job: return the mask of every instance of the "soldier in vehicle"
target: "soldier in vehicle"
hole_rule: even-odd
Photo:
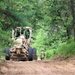
[[[40,57],[41,61],[42,60],[45,58],[45,54],[44,50],[41,50]]]
[[[30,35],[30,32],[28,28],[25,32],[26,39],[28,39]]]
[[[16,38],[20,36],[20,30],[19,29],[15,29],[15,36]]]
[[[28,46],[30,43],[30,31],[31,30],[27,29],[25,31],[25,37],[26,41],[25,41]]]

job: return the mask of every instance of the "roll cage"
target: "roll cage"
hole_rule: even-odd
[[[29,27],[17,27],[14,29],[12,29],[12,39],[15,39],[22,35],[24,35],[25,39],[26,39],[30,38],[32,33],[32,29]]]

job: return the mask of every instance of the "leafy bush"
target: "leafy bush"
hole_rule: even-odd
[[[10,47],[12,44],[13,43],[10,37],[11,33],[10,31],[5,31],[1,29],[0,30],[0,58],[5,55],[4,52],[5,47]]]
[[[46,55],[45,58],[47,59],[51,59],[55,56],[55,52],[54,51],[56,50],[47,50],[45,54]]]
[[[75,54],[75,42],[72,41],[68,43],[65,43],[57,49],[58,56],[59,55],[67,57],[66,58],[70,57],[70,56]]]

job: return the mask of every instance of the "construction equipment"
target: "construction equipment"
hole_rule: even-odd
[[[13,46],[9,49],[10,48],[5,48],[5,51],[7,55],[5,56],[6,60],[11,60],[9,59],[18,60],[33,60],[34,59],[33,56],[34,54],[36,57],[36,47],[35,49],[30,47],[31,36],[32,34],[32,29],[29,27],[18,27],[13,29],[12,30],[12,40],[15,42]]]

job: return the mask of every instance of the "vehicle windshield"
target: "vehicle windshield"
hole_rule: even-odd
[[[25,32],[25,37],[27,40],[30,36],[30,32],[29,29],[26,29]]]
[[[15,37],[19,37],[22,33],[24,35],[27,40],[30,36],[30,32],[29,29],[25,29],[23,28],[21,29],[15,29]]]
[[[20,29],[16,29],[15,33],[15,37],[19,37],[20,35]]]

